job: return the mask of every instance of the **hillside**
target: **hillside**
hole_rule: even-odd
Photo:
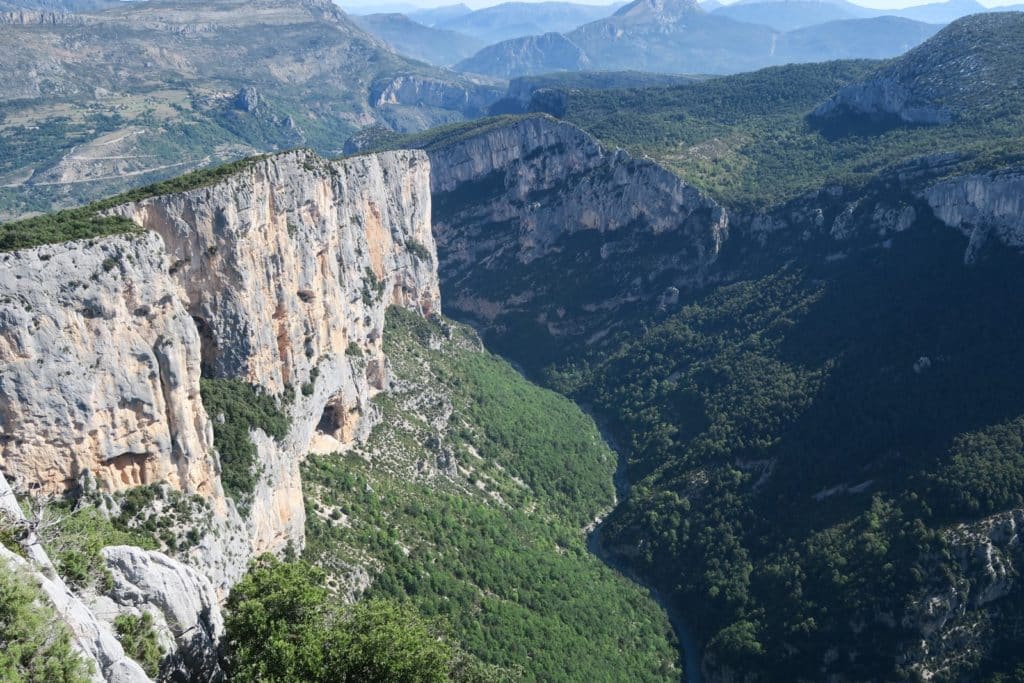
[[[585,128],[607,142],[652,157],[732,206],[762,206],[790,199],[819,187],[823,181],[859,186],[886,167],[912,156],[957,152],[954,167],[964,170],[1014,160],[1021,141],[1020,92],[1016,53],[1008,53],[998,46],[1019,42],[1024,14],[994,13],[959,20],[916,49],[889,64],[845,62],[791,66],[715,79],[685,87],[613,92],[570,91],[561,105],[565,119]],[[922,103],[901,112],[934,111],[957,112],[958,119],[943,127],[927,129],[892,121],[873,109],[850,116],[848,102]],[[891,95],[860,98],[870,87]]]
[[[193,168],[262,151],[306,145],[328,152],[338,149],[345,138],[358,127],[374,121],[402,130],[417,129],[478,114],[499,91],[395,55],[382,43],[360,29],[331,3],[309,0],[214,1],[164,0],[122,4],[103,11],[66,17],[55,23],[7,24],[0,33],[0,216],[7,217],[81,202]]]
[[[1015,116],[1021,102],[1021,71],[1024,61],[1018,51],[1004,48],[1024,42],[1024,12],[995,12],[966,18],[955,22],[931,40],[899,58],[862,81],[848,86],[814,111],[815,117],[821,119],[863,119],[874,123],[925,124],[947,123],[956,120],[983,127]]]
[[[381,419],[365,444],[348,452],[312,457],[302,468],[309,509],[307,557],[341,581],[366,569],[373,581],[368,596],[413,597],[425,615],[446,618],[461,644],[484,661],[521,673],[517,680],[542,681],[678,681],[679,673],[666,619],[644,592],[589,554],[581,528],[611,505],[615,455],[603,444],[594,423],[565,398],[530,384],[506,363],[484,351],[473,331],[443,319],[428,322],[395,308],[389,312],[383,345],[393,366],[393,389],[374,400]]]

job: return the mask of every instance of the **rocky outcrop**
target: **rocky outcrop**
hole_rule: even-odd
[[[113,587],[106,595],[94,601],[93,610],[110,623],[119,614],[139,614],[146,611],[154,617],[154,625],[165,655],[161,670],[163,680],[188,680],[221,681],[225,677],[220,667],[218,645],[224,634],[224,624],[214,589],[209,580],[195,570],[161,553],[130,546],[115,546],[103,548],[103,555],[111,574]]]
[[[489,332],[501,331],[503,318],[529,311],[543,337],[596,341],[619,312],[653,311],[670,287],[682,287],[700,280],[717,256],[727,234],[728,218],[724,209],[676,176],[650,161],[635,159],[624,152],[608,150],[579,128],[537,115],[469,135],[431,152],[434,225],[446,294],[446,309],[460,317],[473,319]]]
[[[183,302],[183,289],[169,274],[165,246],[156,234],[140,234],[41,247],[0,255],[0,395],[0,466],[19,488],[49,494],[75,489],[88,472],[104,491],[113,491],[164,480],[181,490],[218,500],[221,495],[217,462],[212,452],[212,430],[199,396],[200,338]]]
[[[970,263],[974,261],[979,251],[989,239],[994,239],[1005,245],[1016,248],[1024,248],[1024,174],[1020,169],[1014,168],[991,173],[962,176],[938,182],[923,190],[921,194],[937,217],[945,224],[960,231],[970,239],[964,261]]]
[[[940,125],[997,106],[1008,98],[1015,98],[1020,88],[1020,57],[1005,50],[991,50],[990,46],[1016,44],[1024,27],[1024,16],[1017,12],[995,12],[968,16],[954,22],[927,41],[884,66],[865,80],[849,85],[814,110],[812,119],[825,120],[838,117],[847,128],[859,117],[878,124]]]
[[[71,25],[84,23],[82,19],[66,12],[34,10],[22,10],[18,11],[0,11],[0,25],[15,26],[48,25]]]
[[[33,579],[72,633],[74,647],[93,665],[93,680],[99,683],[147,683],[150,679],[136,662],[127,656],[108,623],[100,620],[60,578],[33,532],[22,540],[22,554],[17,553],[0,544],[0,560],[13,570],[25,573]],[[4,523],[17,526],[25,523],[24,514],[4,476],[0,473],[0,514]]]
[[[936,576],[928,590],[914,602],[914,608],[905,617],[903,625],[920,635],[907,649],[907,665],[924,680],[956,678],[960,667],[969,661],[984,643],[1000,639],[1012,642],[1021,636],[1007,631],[1014,623],[1000,625],[1001,603],[1010,595],[1021,590],[1019,578],[1024,555],[1020,534],[1024,528],[1024,509],[1014,509],[967,524],[961,524],[943,531],[950,558],[948,566],[937,566],[930,572]]]
[[[459,112],[467,118],[475,118],[486,114],[489,106],[503,95],[503,87],[486,83],[459,82],[418,75],[407,74],[379,81],[374,84],[370,93],[370,104],[375,108],[384,110],[407,107],[430,108]]]
[[[841,89],[836,95],[820,105],[813,111],[812,116],[819,119],[838,118],[846,116],[865,116],[869,119],[882,123],[893,120],[908,124],[936,125],[950,122],[953,118],[951,112],[943,106],[917,100],[913,92],[904,85],[899,78],[891,74],[881,74],[868,82],[852,84]]]

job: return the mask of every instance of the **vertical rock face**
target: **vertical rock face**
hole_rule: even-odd
[[[308,152],[293,152],[261,160],[222,183],[183,193],[157,197],[120,207],[115,212],[162,236],[170,258],[172,277],[178,282],[201,341],[203,373],[210,376],[240,378],[278,396],[294,392],[291,432],[280,443],[258,432],[254,434],[262,472],[251,507],[250,522],[254,552],[279,549],[290,541],[301,547],[305,520],[298,464],[309,449],[338,450],[370,430],[370,396],[387,386],[386,362],[381,347],[385,310],[392,304],[414,308],[427,315],[438,308],[439,297],[430,221],[429,162],[422,152],[395,152],[330,163]]]
[[[138,233],[27,249],[0,256],[0,468],[22,490],[59,493],[79,487],[87,472],[103,492],[166,481],[171,487],[204,496],[213,503],[215,531],[191,555],[223,595],[254,554],[303,544],[304,512],[298,464],[309,450],[336,451],[369,433],[374,415],[368,399],[388,386],[387,361],[381,348],[385,309],[394,304],[429,314],[439,308],[435,250],[430,223],[429,162],[423,152],[394,152],[331,163],[304,151],[255,160],[236,174],[205,187],[125,204],[110,210],[146,229]],[[291,418],[291,430],[280,440],[255,429],[250,435],[258,450],[259,480],[245,521],[224,496],[213,438],[213,421],[201,403],[200,376],[242,379],[277,397]]]
[[[168,262],[160,238],[152,233],[34,248],[0,256],[0,444],[0,466],[20,487],[52,494],[74,488],[87,471],[108,492],[164,480],[185,491],[215,498],[221,494],[210,424],[199,398],[200,338],[183,304],[181,288],[167,273]]]
[[[728,216],[722,207],[659,165],[603,148],[592,136],[573,126],[538,115],[490,128],[431,151],[431,182],[434,195],[434,225],[447,292],[446,306],[455,316],[475,319],[486,331],[501,331],[506,317],[532,318],[538,327],[534,340],[547,337],[593,343],[629,312],[654,312],[670,291],[700,281],[717,256],[728,232]]]
[[[939,182],[925,189],[922,194],[936,216],[947,225],[957,229],[970,238],[965,260],[968,264],[973,261],[978,250],[991,237],[1008,246],[1016,248],[1024,247],[1024,173],[1016,168],[988,174],[957,177]]]

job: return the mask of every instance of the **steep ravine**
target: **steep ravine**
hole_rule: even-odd
[[[602,533],[607,515],[613,513],[614,509],[598,521],[588,534],[587,543],[588,550],[612,568],[636,583],[648,589],[652,598],[667,614],[679,644],[681,657],[684,664],[684,683],[701,683],[700,647],[682,612],[662,596],[659,590],[648,583],[604,546]],[[597,417],[584,406],[580,406],[595,420],[606,443],[617,455],[618,463],[614,477],[617,507],[625,502],[630,490],[630,485],[626,463],[627,457],[614,438]]]
[[[921,263],[920,294],[908,294],[907,283],[898,283],[896,292],[915,306],[944,291],[934,268],[976,284],[977,308],[985,301],[986,257],[1024,244],[1020,219],[1021,174],[1019,168],[980,170],[966,177],[953,172],[953,154],[914,158],[888,169],[863,186],[826,185],[786,203],[762,211],[726,210],[651,162],[608,151],[583,130],[548,119],[530,116],[428,144],[444,307],[448,316],[474,324],[487,344],[537,379],[546,367],[565,371],[548,376],[570,395],[589,398],[597,390],[622,401],[614,386],[632,383],[646,356],[665,366],[657,384],[672,387],[681,370],[670,359],[688,357],[668,327],[664,339],[644,340],[637,330],[667,319],[686,321],[684,305],[719,292],[756,312],[769,313],[773,292],[752,291],[749,304],[741,297],[747,283],[782,282],[793,276],[791,264],[822,277],[806,280],[809,286],[833,285],[834,296],[849,296],[861,304],[878,279],[861,282],[849,263],[887,264],[901,244]],[[969,632],[973,644],[984,642],[988,618],[1004,609],[1013,588],[1000,562],[958,562],[955,581],[943,577],[940,568],[928,566],[928,595],[902,595],[921,610],[908,609],[903,626],[915,633],[892,658],[900,665],[923,674],[953,670],[969,647],[956,644],[957,633]],[[676,526],[657,525],[644,517],[651,494],[623,502],[628,483],[619,478],[619,510],[591,540],[591,548],[614,567],[620,562],[602,546],[615,528],[624,550],[657,540],[657,531],[682,533],[689,509],[677,504]],[[982,522],[967,544],[955,539],[956,529],[936,529],[966,557],[1002,551],[1009,524],[999,516]],[[804,647],[810,667],[829,667],[829,646],[865,640],[857,620],[836,624],[828,646],[810,639]],[[687,577],[704,577],[700,557],[714,558],[714,543],[705,551],[688,553],[692,564],[666,553],[633,570],[670,585],[660,574],[687,563]],[[710,654],[685,647],[691,679],[725,680],[744,675]],[[762,480],[779,489],[797,478],[768,467],[759,477],[742,474],[758,464],[726,453],[723,457],[757,493]],[[717,499],[700,500],[701,494],[711,490],[700,467],[672,486],[712,515]],[[844,306],[819,304],[795,290],[783,296],[819,316],[833,315]],[[936,341],[922,338],[897,369],[916,378],[923,370],[913,365]],[[590,386],[582,379],[607,357],[611,356],[608,385]],[[947,329],[924,302],[916,328]],[[1001,603],[989,604],[987,592],[975,602],[964,586],[990,585]],[[685,614],[668,609],[685,646],[686,604],[675,600]],[[699,613],[703,584],[698,579],[687,598]],[[863,344],[859,330],[844,329],[846,338],[831,343]],[[670,403],[662,416],[671,423],[682,408]],[[886,307],[866,304],[865,320]],[[867,650],[850,644],[850,662]],[[823,491],[837,473],[823,472]],[[769,613],[767,624],[774,629],[781,619]],[[882,273],[908,272],[906,263]],[[785,651],[775,640],[769,657]],[[814,489],[798,499],[815,501]],[[891,305],[896,293],[877,299]],[[860,378],[853,386],[875,386]],[[859,595],[872,600],[881,592]]]

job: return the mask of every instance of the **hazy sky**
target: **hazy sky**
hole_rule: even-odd
[[[420,7],[434,7],[444,5],[456,4],[460,1],[469,6],[475,8],[485,7],[498,4],[507,0],[340,0],[339,4],[346,8],[389,11],[399,11],[404,8],[413,6]],[[894,9],[913,5],[928,4],[938,0],[856,0],[856,4],[875,8]],[[991,7],[1002,5],[1019,4],[1024,0],[980,0],[981,4]],[[613,4],[613,2],[604,2],[600,0],[570,0],[583,4],[602,5]],[[515,0],[521,2],[537,2],[545,0]],[[734,0],[722,0],[726,5]]]

